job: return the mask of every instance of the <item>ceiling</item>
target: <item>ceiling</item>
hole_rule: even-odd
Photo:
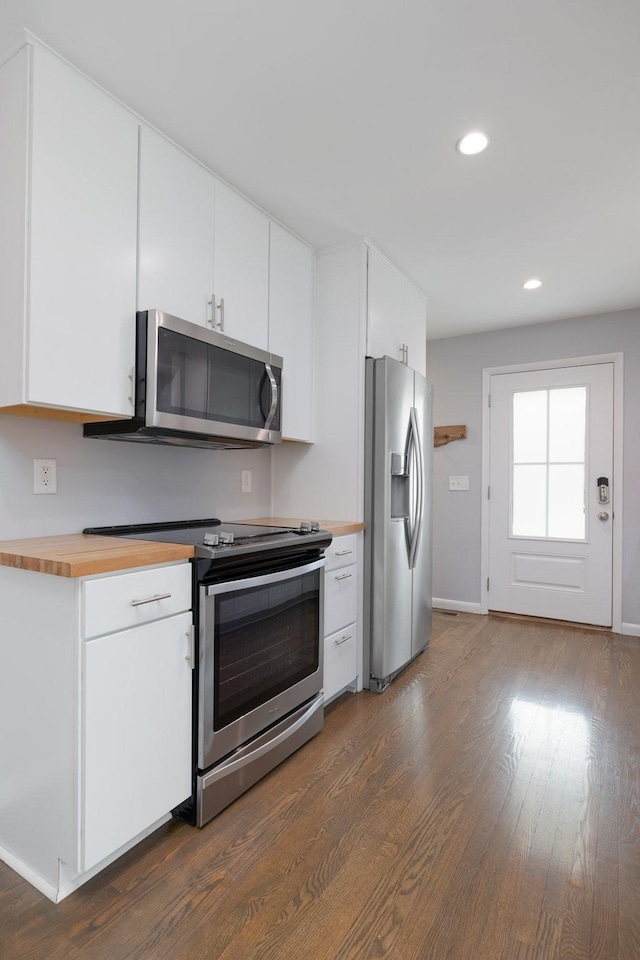
[[[630,308],[640,305],[640,4],[633,0],[365,0],[253,0],[1,0],[0,47],[25,26],[277,218],[320,249],[366,235],[428,295],[430,338]],[[459,137],[473,129],[483,129],[492,139],[487,152],[465,158],[454,150]],[[520,285],[531,276],[544,280],[541,289],[525,292]]]

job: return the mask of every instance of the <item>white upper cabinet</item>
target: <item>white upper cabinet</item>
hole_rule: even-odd
[[[0,66],[0,313],[3,325],[3,349],[0,353],[0,410],[81,420],[132,416],[132,374],[135,361],[135,311],[157,309],[219,331],[253,346],[282,354],[285,359],[284,417],[286,437],[311,440],[314,252],[274,224],[270,272],[270,218],[219,178],[38,42],[30,39]]]
[[[313,396],[314,368],[313,357],[315,254],[313,250],[278,224],[272,222],[270,228],[269,315],[269,349],[284,358],[282,433],[287,439],[313,441]]]
[[[426,367],[426,300],[385,258],[369,246],[368,251],[368,308],[367,355],[378,358],[385,355],[403,362],[424,375]]]
[[[210,303],[213,292],[215,177],[176,145],[150,128],[142,126],[140,142],[139,246],[138,310],[158,309],[186,320],[206,326],[211,313]]]
[[[136,268],[138,121],[126,109],[43,46],[27,43],[0,70],[0,183],[0,308],[5,329],[0,367],[0,406],[29,405],[128,417],[132,414],[130,373],[134,362],[134,318],[136,299]]]
[[[402,297],[402,279],[398,271],[374,250],[369,247],[368,254],[368,312],[367,355],[378,358],[386,355],[399,361],[403,359],[401,347],[404,342],[401,335]]]
[[[407,281],[403,281],[402,288],[402,333],[406,347],[406,361],[409,367],[426,377],[426,301],[423,295]]]
[[[216,302],[214,329],[222,331],[231,337],[265,350],[269,347],[268,324],[269,243],[269,219],[255,206],[217,179],[215,189],[214,289]]]

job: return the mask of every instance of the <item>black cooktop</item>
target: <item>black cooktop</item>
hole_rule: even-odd
[[[299,528],[256,525],[248,523],[226,523],[217,518],[88,528],[82,533],[106,536],[115,536],[145,540],[193,545],[196,557],[215,558],[232,554],[284,549],[302,540],[306,543],[326,547],[332,539],[330,534],[311,521],[302,523]]]

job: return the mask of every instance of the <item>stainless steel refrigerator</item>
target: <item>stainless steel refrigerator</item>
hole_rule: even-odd
[[[365,503],[365,589],[364,686],[378,692],[383,691],[398,672],[428,645],[431,633],[431,577],[432,389],[426,379],[403,364],[388,357],[366,360]]]

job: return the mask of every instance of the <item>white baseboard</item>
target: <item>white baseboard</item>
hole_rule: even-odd
[[[640,637],[640,624],[622,623],[620,632],[624,635],[631,636]]]
[[[0,846],[0,859],[20,876],[48,898],[55,903],[58,898],[58,890],[56,885],[46,880],[42,877],[34,870],[14,855],[4,847]]]
[[[171,819],[171,814],[166,814],[135,837],[89,870],[81,874],[76,874],[74,870],[59,860],[58,879],[57,885],[46,880],[30,867],[5,848],[0,845],[0,860],[5,863],[19,875],[52,901],[58,903],[108,866],[142,840]]]
[[[465,612],[475,614],[486,614],[486,611],[480,603],[476,603],[438,598],[432,598],[432,604],[433,608],[449,611]]]

